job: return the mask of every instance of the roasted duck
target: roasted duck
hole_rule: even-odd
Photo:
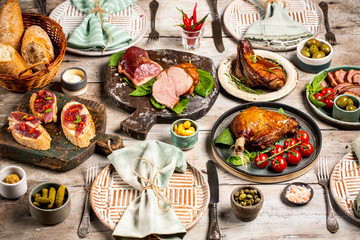
[[[251,43],[247,40],[240,40],[238,46],[238,51],[237,60],[235,68],[235,76],[240,79],[245,78],[247,79],[243,82],[248,86],[251,87],[263,87],[267,88],[271,90],[277,90],[283,87],[286,83],[286,78],[284,73],[282,69],[273,62],[269,61],[262,57],[255,54],[252,48]]]
[[[277,141],[281,139],[286,135],[291,135],[295,134],[299,126],[299,122],[293,118],[281,114],[273,111],[263,109],[253,106],[239,113],[233,120],[230,127],[232,132],[236,139],[235,148],[235,154],[241,155],[245,148],[250,151],[257,149],[264,149],[272,145]]]

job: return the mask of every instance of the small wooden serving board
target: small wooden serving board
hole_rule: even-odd
[[[106,110],[103,104],[89,100],[67,96],[67,95],[52,91],[57,96],[58,121],[55,123],[42,124],[52,138],[50,149],[45,151],[33,149],[19,144],[12,136],[11,132],[7,130],[9,126],[8,123],[4,124],[0,130],[0,152],[1,156],[5,157],[26,163],[47,168],[56,171],[67,171],[77,166],[86,160],[94,153],[96,149],[107,154],[110,152],[103,148],[108,145],[107,141],[111,141],[112,150],[123,147],[121,137],[116,135],[109,135],[105,134],[106,124]],[[96,130],[96,137],[93,139],[88,147],[82,148],[77,147],[67,140],[63,133],[60,121],[60,117],[63,106],[70,101],[76,101],[85,105],[88,109],[94,122]],[[24,95],[19,104],[17,110],[23,112],[31,114],[29,103],[31,95],[39,89],[28,92]]]
[[[121,77],[118,72],[117,67],[109,66],[105,83],[105,90],[109,96],[113,99],[120,108],[132,114],[126,119],[121,122],[121,128],[123,132],[136,139],[145,140],[150,129],[156,123],[171,123],[176,120],[182,118],[189,118],[195,120],[200,118],[206,114],[212,107],[219,93],[219,83],[216,74],[216,68],[213,62],[210,58],[205,57],[185,52],[165,49],[158,50],[148,50],[149,58],[158,63],[165,69],[183,63],[189,62],[189,61],[199,69],[209,72],[212,76],[214,80],[214,88],[211,94],[204,98],[195,94],[195,98],[189,95],[189,104],[180,115],[178,115],[170,109],[158,109],[152,106],[149,96],[138,97],[130,96],[129,95],[134,89],[125,81],[121,81]]]

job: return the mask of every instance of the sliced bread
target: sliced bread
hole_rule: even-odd
[[[27,69],[28,67],[27,63],[24,60],[20,55],[12,46],[3,44],[0,43],[0,74],[3,74],[17,76],[23,71]],[[32,74],[32,70],[27,70],[22,76]]]

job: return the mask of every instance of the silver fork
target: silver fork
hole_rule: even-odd
[[[149,5],[150,9],[151,17],[151,31],[149,35],[149,41],[155,41],[159,39],[159,34],[155,29],[155,19],[157,10],[159,6],[159,4],[156,0],[152,0]]]
[[[335,233],[338,231],[339,227],[338,223],[335,217],[332,205],[330,199],[328,186],[329,184],[329,179],[327,161],[327,157],[323,156],[319,156],[317,163],[317,165],[316,174],[318,179],[318,183],[324,188],[325,192],[326,199],[327,205],[327,228],[331,233]]]
[[[87,163],[87,170],[85,186],[86,193],[84,209],[83,208],[83,213],[80,224],[78,230],[78,235],[83,238],[87,236],[89,234],[90,230],[90,212],[89,197],[92,184],[96,177],[98,173],[98,164],[96,159],[89,159]]]
[[[325,23],[326,31],[327,31],[325,35],[325,40],[329,42],[332,45],[336,45],[337,43],[334,33],[330,31],[330,28],[328,18],[328,4],[325,2],[323,1],[319,3],[319,5],[322,10],[324,14]]]

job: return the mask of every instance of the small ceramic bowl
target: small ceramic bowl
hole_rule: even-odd
[[[32,190],[29,195],[30,215],[36,220],[42,224],[47,225],[51,225],[59,223],[66,219],[70,213],[71,209],[71,203],[70,194],[67,188],[65,188],[65,196],[63,205],[57,208],[47,209],[36,206],[33,203],[33,197],[32,197],[34,193],[41,193],[42,189],[45,188],[49,189],[53,186],[56,190],[62,185],[54,182],[46,182],[38,185],[34,188]]]
[[[349,94],[344,94],[337,96],[334,100],[334,105],[332,110],[332,114],[333,118],[344,121],[351,122],[357,122],[359,121],[360,113],[360,99],[357,97],[353,95]],[[358,108],[356,110],[352,111],[347,111],[339,107],[336,103],[339,98],[343,96],[346,96],[354,101],[354,105]]]
[[[183,150],[188,150],[194,147],[198,140],[198,133],[199,131],[198,126],[196,122],[190,119],[179,119],[172,123],[170,131],[171,131],[171,140],[172,144]],[[175,133],[174,130],[174,126],[185,122],[186,121],[190,121],[192,127],[193,126],[195,129],[195,133],[189,136],[181,136]]]
[[[87,88],[87,75],[84,69],[73,67],[69,68],[62,72],[61,77],[61,83],[63,92],[68,95],[73,96],[78,96],[86,92]]]
[[[251,186],[242,186],[234,189],[231,194],[230,198],[231,206],[233,210],[236,217],[241,220],[246,222],[254,220],[257,216],[262,207],[264,200],[264,196],[261,191],[257,187]],[[241,205],[236,202],[234,197],[235,193],[240,191],[242,189],[252,189],[257,190],[257,192],[260,198],[260,202],[254,205],[250,206],[243,206]]]
[[[314,193],[314,192],[310,185],[307,184],[302,182],[295,182],[287,185],[284,189],[281,195],[282,200],[284,201],[292,204],[298,206],[304,205],[308,203],[312,200]],[[289,189],[293,186],[298,187],[305,188],[310,191],[310,193],[311,195],[307,198],[307,196],[303,197],[306,198],[308,199],[306,201],[298,202],[296,202],[291,200],[291,196],[294,196],[290,193]]]
[[[4,197],[10,199],[15,199],[20,197],[26,193],[27,191],[27,180],[26,173],[21,167],[15,166],[10,166],[3,168],[0,172],[0,194]],[[20,181],[11,184],[3,182],[6,177],[11,174],[15,174],[19,177]]]
[[[316,38],[321,44],[325,43],[329,45],[331,50],[331,51],[328,55],[323,58],[316,59],[303,56],[301,53],[302,48],[306,45],[306,43],[309,39],[304,40],[299,43],[297,47],[296,58],[296,63],[299,69],[300,69],[306,72],[310,72],[317,73],[329,67],[332,59],[333,51],[331,44],[323,40]]]

